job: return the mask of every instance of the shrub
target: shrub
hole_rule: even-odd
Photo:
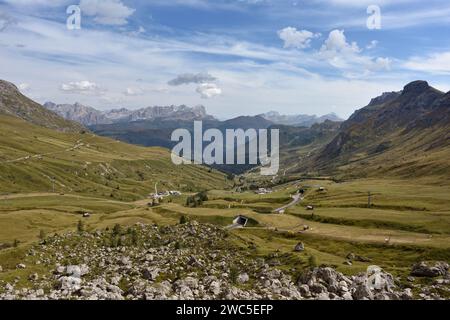
[[[44,230],[41,229],[39,234],[39,238],[40,240],[44,240],[46,238],[46,234]]]
[[[230,277],[231,283],[236,284],[237,284],[238,276],[239,276],[239,272],[238,268],[234,267],[231,267],[230,270]]]
[[[116,236],[121,235],[122,232],[121,227],[119,224],[116,224],[113,228],[113,236]]]
[[[133,246],[137,246],[138,245],[139,239],[138,234],[136,229],[133,229],[131,232],[131,241]]]
[[[79,220],[79,221],[77,225],[77,230],[80,234],[81,233],[85,231],[85,227],[83,221]]]
[[[317,259],[314,255],[311,255],[309,258],[308,263],[310,268],[313,269],[317,267],[318,266]]]
[[[184,215],[183,214],[180,218],[179,224],[186,224],[188,221],[187,217]]]

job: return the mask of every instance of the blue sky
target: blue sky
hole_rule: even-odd
[[[73,103],[77,101],[101,109],[124,107],[137,108],[155,105],[205,105],[211,114],[224,118],[245,114],[252,115],[274,110],[287,114],[323,114],[334,112],[343,117],[366,105],[371,99],[385,91],[399,90],[410,81],[423,79],[443,91],[450,91],[450,2],[446,0],[173,0],[0,0],[0,78],[16,83],[24,93],[40,102]],[[81,30],[68,30],[66,8],[71,5],[78,5],[81,11]],[[369,6],[380,9],[381,26],[368,29],[367,21],[375,12]]]

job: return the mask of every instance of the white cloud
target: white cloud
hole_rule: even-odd
[[[167,83],[170,86],[178,86],[192,84],[200,84],[195,91],[200,94],[202,99],[208,99],[222,94],[222,90],[213,82],[218,79],[208,73],[200,73],[196,74],[190,73],[185,73],[187,74],[182,74],[173,79]]]
[[[136,88],[128,87],[130,88],[126,88],[125,92],[124,90],[124,95],[129,96],[139,96],[144,94],[145,93],[143,89],[141,88]]]
[[[176,77],[176,78],[169,81],[168,84],[172,86],[176,86],[195,83],[194,84],[206,83],[211,82],[217,80],[216,78],[211,75],[207,73],[200,73],[196,74],[190,73],[185,73],[187,74],[182,74]]]
[[[25,79],[33,84],[32,97],[40,102],[51,100],[70,104],[75,101],[105,109],[120,106],[136,108],[148,105],[181,105],[198,105],[201,94],[205,98],[220,94],[226,89],[226,94],[219,99],[208,99],[208,110],[213,114],[227,117],[245,114],[260,114],[262,109],[269,111],[275,107],[285,114],[294,111],[323,114],[330,112],[330,106],[335,105],[341,115],[347,115],[357,107],[362,107],[374,96],[383,91],[401,89],[408,79],[385,79],[386,74],[381,74],[382,80],[372,77],[363,81],[351,79],[329,81],[305,69],[327,67],[324,58],[317,58],[317,53],[300,50],[288,50],[216,35],[197,34],[182,40],[171,38],[138,38],[115,32],[111,29],[100,30],[82,29],[82,37],[63,29],[59,23],[31,17],[20,21],[20,28],[9,28],[2,35],[2,40],[9,44],[19,40],[27,47],[21,48],[11,46],[0,49],[0,69],[4,78],[19,83]],[[220,80],[220,85],[204,86],[199,88],[188,86],[167,87],[168,79],[192,66],[199,70],[207,70]],[[80,91],[77,85],[70,85],[70,81],[77,81],[87,79],[109,90],[102,94]],[[351,57],[347,57],[349,65],[343,71],[358,74],[362,73],[370,59],[355,55],[354,70]],[[213,59],[194,59],[192,53],[221,56],[230,55],[239,58],[219,63]],[[146,87],[145,93],[140,96],[125,96],[124,89],[136,87]],[[67,83],[73,95],[69,95],[56,84]],[[142,79],[141,83],[133,85],[136,79]],[[200,95],[193,93],[197,88]]]
[[[380,70],[390,70],[391,68],[392,60],[389,58],[388,58],[379,57],[375,59],[372,68],[373,71]]]
[[[316,0],[316,1],[328,4],[337,6],[352,7],[366,7],[374,4],[386,6],[411,3],[415,3],[423,1],[424,0],[369,0]]]
[[[330,32],[330,33],[327,39],[321,49],[321,52],[326,53],[330,53],[334,54],[339,53],[357,53],[361,51],[356,42],[348,43],[345,35],[343,30],[334,30]]]
[[[74,1],[69,0],[5,0],[3,1],[7,3],[18,7],[23,6],[28,6],[26,7],[35,6],[46,6],[57,7],[65,5]]]
[[[311,41],[312,39],[320,36],[320,34],[316,34],[306,30],[298,30],[293,27],[287,27],[278,31],[278,36],[279,34],[280,39],[284,41],[284,48],[293,48],[304,49],[310,47]]]
[[[105,25],[125,25],[129,22],[127,20],[135,11],[135,9],[129,8],[120,0],[80,0],[79,5],[83,15],[93,17],[95,22]],[[76,4],[76,1],[70,0],[3,0],[7,3],[16,7],[61,7]]]
[[[68,83],[62,84],[60,88],[63,92],[67,93],[82,94],[92,94],[96,95],[101,93],[105,90],[100,89],[98,85],[96,83],[85,80],[85,81],[72,82]]]
[[[363,54],[363,51],[356,42],[348,42],[344,32],[344,30],[332,30],[327,39],[322,46],[318,55],[318,57],[325,60],[332,66],[343,71],[345,77],[352,78],[366,77],[373,72],[377,71],[390,70],[392,61],[391,59],[382,57],[373,57]]]
[[[125,5],[119,0],[81,0],[79,5],[82,13],[88,16],[93,16],[95,21],[100,24],[109,25],[124,25],[128,23],[127,19],[136,11],[130,8]]]
[[[222,89],[219,88],[216,84],[212,83],[203,83],[199,85],[197,89],[197,92],[200,93],[202,98],[204,99],[208,99],[222,94]]]
[[[450,75],[450,51],[448,52],[434,53],[424,57],[412,57],[402,65],[407,69],[417,71],[433,74],[442,75]]]
[[[20,83],[18,86],[19,90],[22,92],[26,92],[30,90],[30,85],[27,83]]]
[[[378,46],[379,42],[376,40],[372,40],[366,47],[366,49],[370,50],[376,48]]]

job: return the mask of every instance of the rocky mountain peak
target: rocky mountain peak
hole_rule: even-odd
[[[316,115],[307,115],[303,114],[291,115],[283,115],[276,111],[271,111],[266,113],[258,115],[261,117],[276,124],[280,125],[284,125],[302,127],[310,127],[315,124],[322,123],[327,120],[335,121],[339,122],[343,120],[335,113],[330,113],[326,115],[319,117]]]
[[[372,99],[368,106],[371,106],[380,105],[392,100],[400,96],[401,92],[396,92],[392,91],[394,92],[384,92],[382,95]]]
[[[19,90],[17,86],[7,81],[0,80],[0,114],[16,117],[36,125],[61,131],[82,131],[86,129],[76,123],[66,120],[23,95]]]
[[[409,94],[413,94],[418,95],[431,88],[428,83],[428,82],[420,80],[416,81],[414,81],[406,85],[403,90],[403,95]]]
[[[48,109],[67,119],[78,122],[87,126],[129,122],[162,119],[179,120],[177,119],[192,120],[213,120],[215,117],[208,115],[205,107],[201,105],[190,107],[185,105],[175,106],[160,106],[148,107],[135,110],[130,110],[126,108],[118,108],[107,111],[102,111],[89,107],[77,102],[74,104],[64,104],[46,103],[44,106]]]

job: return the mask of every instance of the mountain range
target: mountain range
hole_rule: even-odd
[[[98,135],[113,138],[127,143],[149,147],[156,147],[173,148],[177,143],[170,140],[172,132],[177,129],[186,129],[193,132],[193,125],[195,120],[201,120],[203,124],[203,129],[216,128],[225,133],[225,129],[257,129],[280,128],[283,137],[289,140],[282,139],[282,144],[301,145],[314,141],[317,137],[322,135],[319,131],[323,133],[321,126],[317,127],[325,122],[335,123],[334,127],[342,121],[336,114],[330,114],[322,117],[303,115],[283,116],[276,112],[272,112],[255,116],[240,116],[229,120],[221,121],[208,114],[204,106],[197,106],[192,108],[185,106],[150,107],[137,110],[119,109],[108,111],[100,111],[79,103],[71,104],[58,104],[47,102],[44,107],[67,119],[76,121],[86,126]],[[254,166],[237,165],[235,166],[218,166],[220,170],[241,174]]]
[[[314,176],[330,176],[342,178],[376,177],[384,176],[408,178],[415,177],[439,177],[438,181],[449,180],[450,162],[450,93],[444,93],[432,87],[425,81],[415,81],[406,85],[402,91],[384,93],[370,101],[367,106],[358,110],[345,122],[326,120],[308,127],[279,124],[262,116],[243,116],[225,121],[220,121],[208,115],[203,107],[190,108],[185,106],[175,107],[155,107],[132,111],[121,109],[103,113],[77,104],[64,106],[47,103],[45,108],[22,95],[13,84],[0,80],[0,117],[3,124],[0,134],[2,138],[2,165],[15,166],[14,158],[26,162],[32,157],[40,158],[44,154],[51,154],[63,146],[71,156],[63,161],[67,171],[76,156],[77,141],[90,140],[81,148],[87,148],[83,154],[89,158],[100,156],[125,166],[121,159],[130,158],[131,163],[135,163],[144,149],[116,142],[107,137],[138,145],[171,147],[170,135],[174,128],[185,128],[192,131],[193,120],[203,120],[204,128],[234,129],[239,128],[247,129],[280,128],[281,156],[283,174]],[[60,115],[64,112],[65,118],[72,118],[85,123],[108,122],[89,126],[91,131],[108,138],[101,138],[91,134],[82,124],[63,119]],[[160,149],[146,149],[145,153],[154,152],[169,161],[169,151]],[[21,178],[36,169],[25,169],[20,165],[14,169]],[[114,142],[125,152],[100,147],[102,143],[110,144]],[[55,171],[62,169],[52,161],[43,167],[39,165],[42,172],[54,166]],[[14,189],[19,184],[10,182],[9,187]],[[97,146],[101,151],[99,155],[91,146]],[[225,168],[229,172],[236,172],[234,168]],[[75,171],[81,172],[82,163]],[[13,170],[3,168],[2,173]],[[3,175],[0,179],[12,179]],[[139,171],[140,163],[134,172]],[[16,128],[21,128],[21,135]],[[183,171],[184,178],[188,172]]]
[[[283,125],[301,127],[310,127],[315,124],[319,124],[324,122],[328,120],[336,122],[340,122],[345,121],[334,113],[332,113],[319,117],[315,115],[301,115],[303,114],[295,115],[281,115],[279,112],[273,111],[267,113],[259,115],[263,118],[276,124]]]
[[[164,119],[179,120],[214,120],[214,118],[206,113],[205,107],[200,105],[192,108],[184,105],[178,106],[158,106],[143,108],[136,110],[129,110],[125,108],[115,109],[107,111],[100,111],[94,108],[77,103],[73,104],[56,104],[51,102],[47,102],[43,106],[53,112],[66,119],[78,122],[86,126],[121,123],[148,120]]]
[[[128,123],[138,121],[167,120],[174,121],[180,120],[187,121],[201,120],[206,121],[213,121],[218,119],[208,114],[205,107],[201,105],[193,107],[189,107],[185,105],[175,106],[157,106],[131,110],[124,108],[102,111],[96,109],[79,103],[71,104],[56,104],[52,102],[45,102],[44,107],[51,111],[68,120],[76,121],[86,126],[107,125],[121,123]],[[343,120],[333,113],[319,117],[315,115],[282,115],[276,111],[272,111],[264,114],[256,115],[257,119],[266,123],[302,127],[310,127],[315,124],[322,123],[327,120],[339,122]],[[252,117],[246,116],[240,116],[226,121],[235,122],[246,122]]]
[[[442,92],[432,87],[426,81],[415,81],[405,86],[402,91],[385,93],[374,99],[365,107],[355,112],[347,121],[343,122],[331,141],[320,146],[316,145],[313,152],[296,165],[296,172],[305,172],[337,175],[348,177],[394,176],[407,177],[428,177],[437,176],[449,180],[450,164],[450,94]]]

